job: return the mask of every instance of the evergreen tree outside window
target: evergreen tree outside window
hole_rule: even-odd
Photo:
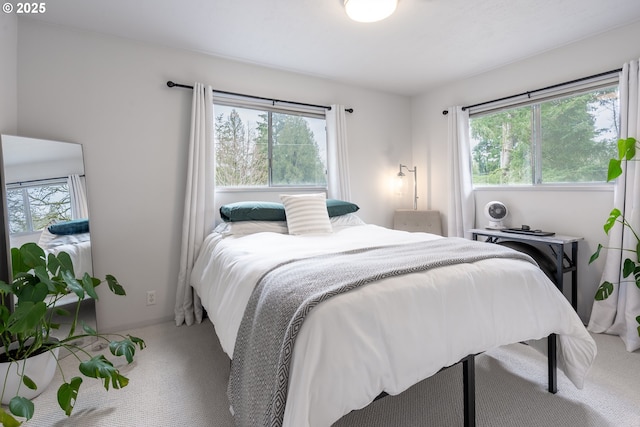
[[[616,156],[619,120],[618,85],[610,83],[606,86],[576,91],[574,87],[571,92],[520,105],[470,114],[470,130],[472,165],[473,186],[567,184],[574,185],[606,183],[608,160]]]
[[[315,114],[303,112],[273,110],[259,107],[253,108],[243,106],[219,104],[214,101],[214,137],[216,153],[216,186],[229,188],[310,187],[326,188],[326,134],[324,114]]]

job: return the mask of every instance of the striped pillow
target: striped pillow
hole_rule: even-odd
[[[289,233],[294,235],[307,234],[332,233],[332,228],[327,209],[326,202],[326,197],[324,193],[318,193],[316,194],[292,195],[281,195],[280,197],[285,208],[287,224]]]

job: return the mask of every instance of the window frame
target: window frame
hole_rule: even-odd
[[[329,171],[328,155],[325,159],[325,185],[304,184],[284,185],[273,184],[272,167],[273,158],[272,119],[272,113],[296,115],[311,118],[325,120],[325,154],[328,149],[328,139],[326,133],[326,108],[322,106],[295,104],[289,104],[283,101],[277,101],[221,92],[213,92],[213,112],[215,121],[215,105],[230,107],[251,109],[263,111],[268,114],[268,145],[267,149],[268,157],[267,186],[221,186],[216,183],[215,192],[261,192],[259,193],[290,191],[327,191]],[[215,149],[215,136],[214,138],[214,151]]]
[[[542,125],[540,118],[540,104],[549,101],[578,96],[592,91],[614,87],[619,88],[619,73],[611,73],[569,83],[552,86],[547,89],[533,92],[528,92],[512,97],[502,98],[493,102],[485,103],[476,106],[468,107],[469,113],[469,122],[473,118],[493,114],[512,109],[523,107],[532,106],[532,134],[533,138],[531,152],[532,158],[532,182],[525,184],[478,184],[472,181],[472,189],[484,191],[516,189],[520,190],[556,190],[613,191],[613,182],[575,182],[557,183],[539,182],[542,175],[542,159],[540,138]],[[469,125],[469,139],[471,136],[471,126]],[[470,165],[474,161],[470,159]],[[470,149],[470,158],[472,153]]]
[[[25,214],[26,230],[18,232],[10,233],[11,236],[22,236],[40,232],[45,229],[34,229],[32,208],[29,199],[28,191],[30,188],[34,188],[58,185],[66,185],[68,190],[68,178],[52,178],[48,179],[36,180],[25,182],[8,183],[6,186],[6,192],[11,191],[20,190],[22,195],[22,201]],[[7,218],[9,218],[9,207],[7,203]],[[69,199],[71,205],[71,196],[69,191]]]

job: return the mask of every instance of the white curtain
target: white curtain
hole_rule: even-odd
[[[176,325],[201,323],[203,315],[203,309],[199,298],[190,285],[191,270],[205,236],[211,231],[214,223],[214,203],[215,151],[213,147],[213,115],[212,88],[196,82],[193,91],[192,113],[190,135],[187,179],[184,209],[180,263],[176,297],[175,316]]]
[[[450,165],[449,189],[448,224],[448,237],[470,237],[469,229],[473,228],[475,216],[475,202],[472,189],[471,163],[469,133],[469,115],[468,110],[463,111],[460,106],[448,108],[448,152]]]
[[[328,183],[328,198],[351,201],[351,193],[349,179],[349,167],[347,147],[347,135],[346,114],[344,106],[340,105],[331,105],[331,109],[326,112],[327,143]]]
[[[68,175],[67,181],[70,194],[71,206],[71,213],[72,219],[84,219],[89,217],[85,183],[84,182],[84,178],[77,174]]]
[[[601,282],[608,281],[615,284],[614,291],[607,299],[594,302],[588,329],[593,332],[619,335],[625,343],[626,348],[630,353],[640,348],[639,325],[635,318],[640,315],[640,290],[633,281],[622,277],[621,270],[624,258],[629,257],[632,252],[610,249],[606,253],[605,266]],[[620,95],[620,138],[632,137],[640,139],[640,113],[639,109],[640,99],[639,61],[635,60],[624,64],[620,77],[619,89]],[[614,198],[614,207],[618,208],[635,231],[640,231],[640,170],[637,166],[638,162],[630,161],[623,165],[623,174],[616,180]],[[625,248],[635,251],[636,238],[629,230],[617,224],[610,232],[608,248]]]

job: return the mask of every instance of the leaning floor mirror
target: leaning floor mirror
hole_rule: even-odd
[[[56,254],[63,251],[71,256],[75,272],[93,273],[84,163],[82,145],[75,143],[1,135],[2,169],[0,173],[3,183],[4,213],[0,218],[0,236],[4,236],[1,256],[7,260],[8,265],[0,268],[1,280],[10,279],[10,248],[18,247],[28,242],[38,243],[45,251]],[[97,330],[94,299],[87,297],[80,304],[80,320]],[[76,310],[77,296],[70,294],[56,303],[56,308]],[[59,318],[60,328],[53,334],[60,338],[68,334],[70,325],[65,325],[65,318]],[[84,346],[96,341],[85,338],[86,342],[75,342],[79,346]]]

